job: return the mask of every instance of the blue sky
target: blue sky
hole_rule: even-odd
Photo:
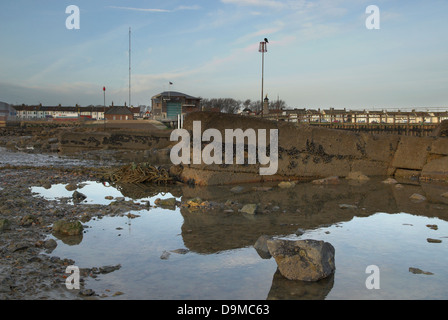
[[[132,105],[149,105],[153,95],[169,89],[207,98],[226,98],[259,100],[261,96],[261,56],[257,46],[266,36],[269,40],[268,51],[265,55],[264,91],[270,99],[283,99],[289,107],[309,108],[386,109],[408,108],[431,109],[448,106],[448,1],[386,0],[168,0],[164,1],[82,0],[6,0],[0,2],[0,102],[53,105],[103,105],[102,87],[106,86],[106,103],[123,104],[128,101],[129,47],[129,28],[132,28]],[[368,30],[364,24],[368,16],[365,11],[368,5],[376,5],[380,10],[380,30]],[[80,8],[80,30],[66,29],[66,8],[71,4]]]

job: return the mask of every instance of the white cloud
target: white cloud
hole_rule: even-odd
[[[169,10],[163,9],[145,8],[124,7],[115,6],[109,6],[109,8],[125,10],[137,11],[148,12],[172,12]]]
[[[241,6],[258,6],[262,7],[279,8],[283,8],[285,7],[285,3],[279,1],[271,0],[221,0],[222,3],[229,4],[233,4]]]

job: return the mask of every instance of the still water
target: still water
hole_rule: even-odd
[[[361,184],[345,182],[336,186],[316,186],[309,183],[301,183],[290,189],[281,189],[274,185],[267,191],[254,190],[253,185],[244,185],[243,190],[236,193],[229,187],[175,187],[162,193],[152,187],[140,186],[137,193],[125,186],[115,187],[87,180],[79,191],[88,196],[84,204],[110,204],[104,196],[123,197],[127,200],[154,202],[158,198],[175,198],[180,201],[198,197],[212,201],[224,202],[229,199],[236,203],[256,203],[266,210],[255,215],[220,210],[208,211],[191,211],[187,208],[166,209],[154,206],[130,213],[138,215],[132,219],[126,216],[105,217],[84,223],[85,229],[81,242],[71,246],[56,238],[58,245],[51,255],[73,259],[80,268],[121,264],[121,269],[86,280],[86,287],[93,289],[102,299],[234,299],[238,300],[297,299],[448,299],[448,200],[440,195],[448,191],[447,184],[424,184],[408,181],[402,182],[402,188],[383,184],[380,179]],[[336,270],[333,276],[315,283],[285,280],[278,272],[275,259],[264,259],[252,246],[261,235],[293,239],[313,239],[327,241],[335,247]],[[72,196],[61,184],[48,189],[35,187],[31,190],[39,196],[53,200]],[[378,267],[377,289],[367,289],[366,282],[371,274],[366,272],[366,268],[373,265]],[[415,193],[426,195],[427,200],[419,203],[413,202],[408,198]],[[408,268],[416,268],[430,274],[417,274],[410,272]],[[295,233],[300,228],[304,234]],[[114,297],[115,292],[123,293]]]

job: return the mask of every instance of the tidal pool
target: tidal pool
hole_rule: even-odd
[[[252,185],[244,185],[242,191],[232,192],[231,187],[192,188],[187,186],[177,187],[170,192],[158,193],[151,186],[145,194],[145,187],[140,187],[137,195],[124,188],[118,188],[91,181],[86,182],[79,191],[87,195],[86,204],[107,204],[104,196],[123,197],[137,201],[145,200],[153,204],[156,198],[174,197],[180,201],[195,197],[222,202],[229,200],[236,203],[256,203],[265,210],[254,215],[226,210],[203,211],[184,208],[167,209],[155,207],[130,212],[138,216],[132,219],[126,216],[106,217],[87,221],[82,241],[75,245],[69,245],[56,238],[58,245],[51,255],[73,259],[79,268],[87,268],[121,264],[121,269],[86,280],[85,286],[94,290],[101,299],[176,299],[203,300],[329,299],[448,299],[448,200],[439,196],[448,190],[448,185],[407,183],[400,188],[373,180],[365,184],[353,184],[345,182],[337,186],[315,186],[308,183],[301,183],[290,189],[281,189],[275,186],[267,191],[256,191]],[[261,235],[293,239],[313,239],[327,241],[335,247],[336,270],[333,276],[315,283],[287,280],[278,273],[275,260],[262,258],[252,246]],[[55,185],[51,189],[33,188],[33,192],[47,198],[70,197],[71,192],[65,193],[64,185]],[[376,283],[379,289],[369,289],[366,282],[372,274],[366,271],[369,266],[377,266]],[[412,202],[409,196],[417,192],[426,195],[428,201]],[[425,273],[409,272],[418,269]],[[303,235],[295,232],[301,228]]]

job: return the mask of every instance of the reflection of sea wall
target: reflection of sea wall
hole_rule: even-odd
[[[317,178],[334,175],[345,177],[351,172],[360,171],[369,176],[377,176],[394,175],[398,177],[411,176],[421,176],[427,179],[448,179],[448,139],[444,137],[415,137],[383,134],[379,135],[365,134],[304,125],[296,126],[290,123],[270,121],[251,117],[217,113],[198,112],[187,115],[184,124],[184,128],[190,131],[192,136],[193,121],[201,121],[201,131],[212,128],[219,130],[224,138],[225,129],[252,129],[256,131],[260,129],[279,129],[279,153],[278,170],[276,176],[260,176],[259,171],[260,165],[191,165],[185,166],[182,176],[185,181],[189,180],[204,185],[248,182],[253,181],[295,179],[307,177]]]
[[[339,185],[329,186],[319,186],[308,183],[301,183],[290,189],[283,189],[276,187],[269,191],[261,192],[252,190],[252,186],[246,185],[241,193],[234,194],[226,187],[201,187],[191,188],[186,186],[183,190],[183,200],[200,196],[204,200],[225,202],[227,198],[242,204],[257,203],[261,213],[250,215],[236,212],[232,213],[226,213],[221,210],[205,211],[191,211],[187,208],[180,209],[184,219],[182,227],[182,236],[185,244],[190,250],[201,253],[214,253],[220,251],[252,246],[261,235],[289,235],[295,233],[297,229],[312,229],[322,226],[334,224],[351,220],[355,216],[368,216],[377,212],[394,213],[403,212],[448,220],[448,199],[439,196],[443,193],[448,191],[448,186],[431,183],[422,185],[404,184],[400,190],[393,185],[382,184],[380,180],[373,179],[363,184],[355,184],[343,179]],[[417,203],[412,202],[409,198],[414,193],[419,193],[427,197],[428,201]],[[346,204],[351,206],[340,206]]]

